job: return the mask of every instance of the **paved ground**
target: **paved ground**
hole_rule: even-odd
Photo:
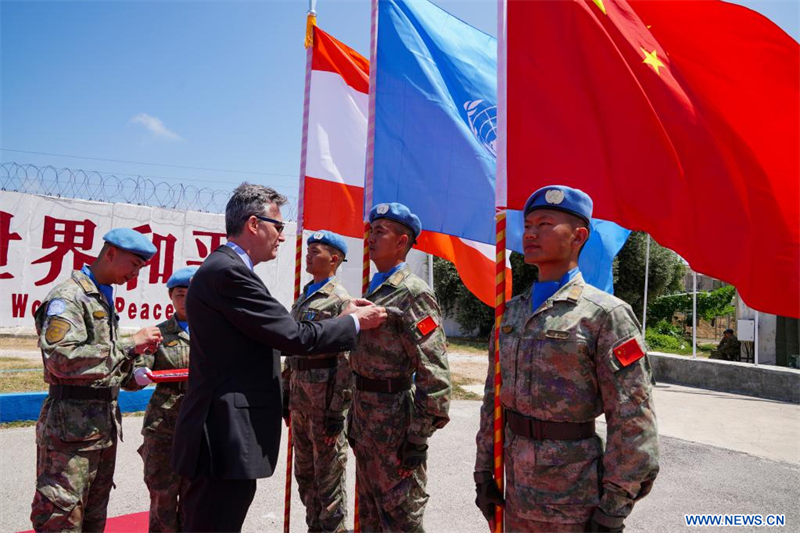
[[[690,530],[683,525],[684,513],[785,513],[787,522],[786,530],[800,531],[800,406],[682,387],[659,385],[656,398],[661,434],[661,473],[650,496],[640,502],[628,522],[627,532],[666,532]],[[429,493],[431,497],[426,516],[426,529],[430,532],[486,533],[485,523],[473,504],[474,492],[471,475],[474,458],[474,437],[477,427],[478,401],[453,402],[450,425],[432,439],[431,448]],[[34,488],[35,456],[33,428],[0,430],[0,531],[14,532],[29,528],[28,513]],[[113,516],[147,510],[148,498],[141,474],[141,460],[135,451],[142,439],[138,434],[142,419],[137,416],[124,419],[125,441],[119,446],[116,488],[112,493],[109,514]],[[245,531],[278,531],[282,528],[284,462],[274,478],[260,481],[258,492],[244,527]],[[292,530],[304,531],[303,510],[295,491],[292,507]],[[353,489],[353,461],[348,466],[350,495]]]

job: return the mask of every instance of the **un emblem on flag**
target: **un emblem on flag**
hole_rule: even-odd
[[[477,139],[481,144],[492,156],[496,158],[497,123],[497,106],[486,102],[484,100],[466,101],[463,106],[467,113],[467,119],[471,130]]]

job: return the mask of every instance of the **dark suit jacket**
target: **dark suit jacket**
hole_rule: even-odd
[[[276,299],[272,297],[262,281],[230,247],[222,246],[210,255],[193,277],[187,297],[187,312],[190,319],[190,365],[188,389],[176,425],[173,444],[172,466],[178,474],[190,477],[205,475],[225,479],[254,479],[272,476],[278,456],[282,423],[282,405],[280,351],[301,355],[347,351],[355,346],[356,328],[352,318],[347,316],[318,322],[296,322]]]

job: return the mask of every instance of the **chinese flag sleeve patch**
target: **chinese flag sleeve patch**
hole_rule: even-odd
[[[645,355],[640,346],[636,338],[634,337],[619,346],[613,350],[615,356],[622,366],[626,367],[635,362]]]
[[[428,315],[417,323],[416,327],[420,333],[423,337],[427,335],[435,329],[438,325],[436,321],[432,316]]]

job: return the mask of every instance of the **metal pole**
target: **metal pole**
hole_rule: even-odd
[[[428,284],[432,291],[434,286],[433,266],[433,262],[434,262],[432,254],[428,254]]]
[[[758,367],[759,361],[759,311],[755,311],[755,320],[754,343],[754,365]]]
[[[645,273],[644,285],[643,308],[642,333],[643,337],[647,336],[646,335],[646,330],[647,308],[648,296],[649,274],[649,266],[650,244],[651,237],[649,233],[647,234]]]
[[[697,357],[697,293],[697,275],[696,271],[693,271],[693,303],[692,307],[693,329],[692,340],[693,344],[692,351],[692,357],[695,358]]]

